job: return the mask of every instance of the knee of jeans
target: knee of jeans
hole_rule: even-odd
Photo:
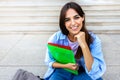
[[[73,80],[93,80],[91,78],[87,73],[83,72],[79,74],[78,75],[73,77]]]
[[[101,77],[96,80],[103,80]]]

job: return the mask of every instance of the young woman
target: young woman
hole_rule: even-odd
[[[73,2],[68,2],[70,3],[65,4],[62,9],[60,15],[60,22],[59,20],[60,31],[57,32],[51,36],[48,42],[49,43],[53,43],[61,45],[70,46],[74,54],[76,60],[76,64],[70,63],[64,64],[56,62],[56,61],[52,56],[49,50],[50,49],[47,49],[45,61],[48,66],[49,66],[48,70],[44,76],[45,80],[102,80],[101,76],[103,75],[106,69],[106,65],[104,61],[103,54],[101,50],[101,42],[99,38],[94,34],[93,33],[88,31],[85,27],[85,14],[82,9],[77,3]],[[63,69],[63,68],[67,68],[73,70],[78,70],[79,75],[75,75]]]

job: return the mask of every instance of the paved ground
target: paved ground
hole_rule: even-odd
[[[46,43],[48,39],[51,34],[47,33],[41,33],[39,34],[0,34],[0,80],[11,80],[11,79],[17,70],[21,68],[29,71],[35,74],[35,75],[39,75],[43,77],[44,74],[47,68],[44,63],[44,59],[46,47]],[[120,59],[120,34],[97,34],[100,38],[102,41],[102,45],[105,59],[107,66],[107,70],[103,77],[104,79],[105,80],[120,80]]]

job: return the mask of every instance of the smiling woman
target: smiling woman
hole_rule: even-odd
[[[103,55],[101,48],[101,42],[99,38],[93,33],[88,31],[85,27],[85,14],[79,4],[78,4],[74,2],[70,2],[66,4],[65,4],[62,9],[60,14],[60,18],[59,25],[61,30],[52,35],[48,41],[48,43],[58,44],[59,45],[65,46],[69,46],[71,49],[74,55],[74,57],[76,61],[76,63],[68,63],[64,64],[61,62],[59,62],[52,56],[50,51],[49,48],[48,48],[46,52],[46,56],[45,61],[49,68],[44,77],[45,79],[46,80],[57,80],[55,79],[62,80],[102,80],[102,78],[101,78],[104,73],[106,69],[106,65],[104,60]],[[65,70],[64,68],[70,69],[72,70],[76,70],[78,71],[78,75],[72,74],[72,73]],[[68,57],[67,57],[68,59],[70,58]],[[56,51],[55,49],[54,51]]]

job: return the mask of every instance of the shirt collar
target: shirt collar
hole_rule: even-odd
[[[60,34],[59,39],[62,39],[60,40],[65,39],[68,37],[65,35],[60,31]]]

